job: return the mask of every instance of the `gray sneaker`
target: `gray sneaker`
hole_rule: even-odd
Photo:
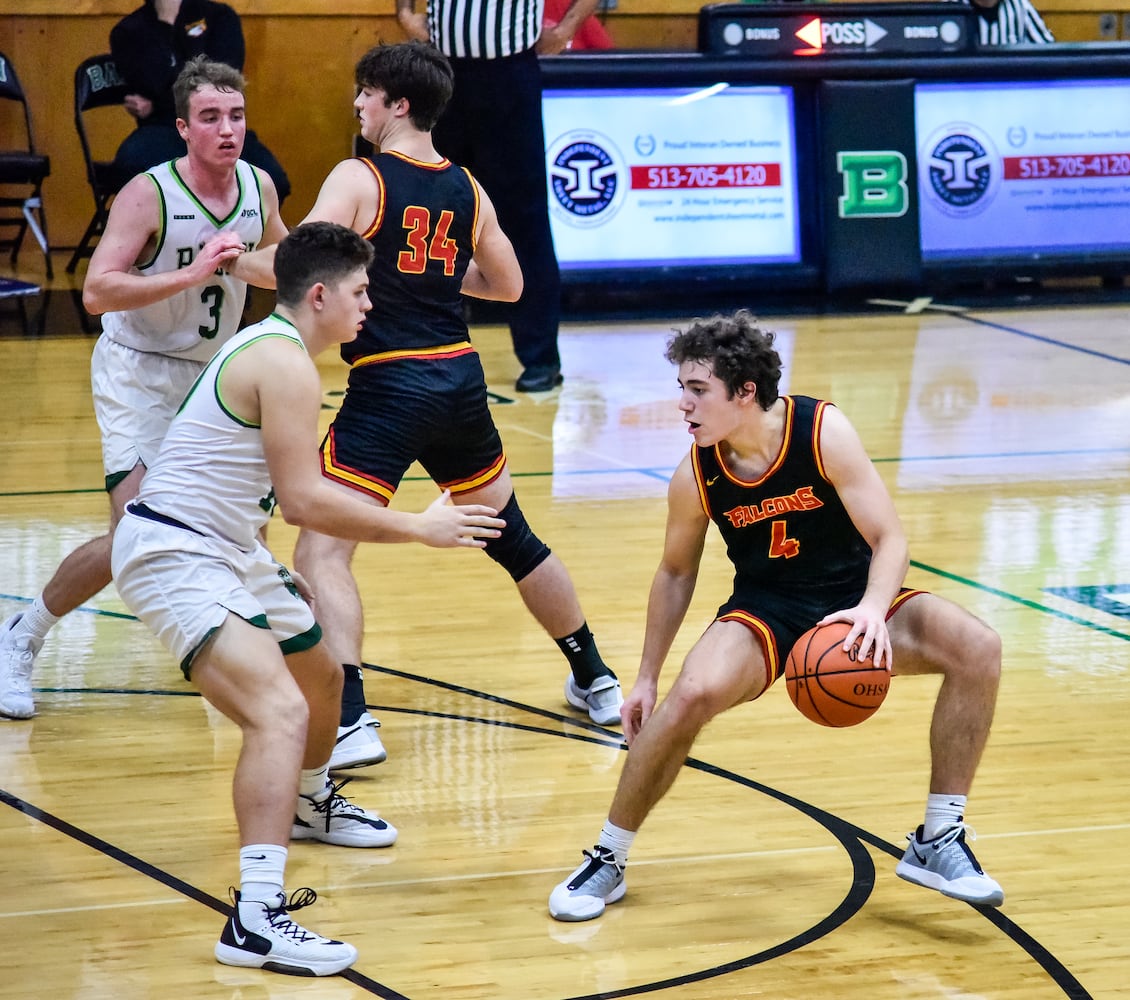
[[[592,851],[583,851],[586,861],[553,890],[549,899],[549,912],[554,919],[570,922],[590,920],[600,916],[607,904],[615,903],[624,897],[626,890],[624,867],[616,862],[613,851],[598,844]]]
[[[32,695],[31,676],[35,658],[43,644],[43,640],[15,633],[14,629],[23,614],[16,614],[6,620],[0,628],[0,715],[17,719],[28,719],[36,714]]]
[[[907,836],[909,843],[902,859],[896,867],[896,875],[910,882],[936,890],[947,896],[982,906],[1000,906],[1004,901],[1004,894],[1000,885],[984,872],[966,841],[966,832],[975,840],[975,832],[963,823],[958,823],[931,841],[923,841],[923,827],[919,826],[916,831]]]
[[[579,688],[571,674],[567,679],[565,686],[565,699],[571,706],[587,713],[594,723],[604,726],[621,723],[620,709],[623,703],[620,683],[615,676],[605,674],[595,679],[588,689]]]

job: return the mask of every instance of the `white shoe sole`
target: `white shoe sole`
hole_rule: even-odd
[[[559,886],[551,895],[549,902],[550,915],[556,920],[564,922],[579,922],[594,919],[601,916],[606,906],[617,902],[624,898],[627,888],[625,879],[612,892],[606,899],[594,896],[570,896],[565,885]],[[563,890],[560,898],[557,890]],[[583,900],[584,906],[578,906]]]
[[[260,955],[220,943],[215,946],[214,954],[217,961],[225,965],[243,968],[258,968],[282,974],[309,977],[313,976],[318,977],[338,974],[354,964],[358,956],[356,949],[351,945],[347,946],[353,954],[334,961],[309,962],[286,961],[276,957]]]
[[[976,884],[964,887],[961,880],[950,882],[933,872],[901,862],[896,867],[895,873],[900,878],[923,887],[937,891],[946,896],[976,905],[997,907],[1004,903],[1004,894],[1000,886],[993,883],[993,888],[983,885],[979,879],[971,880]]]

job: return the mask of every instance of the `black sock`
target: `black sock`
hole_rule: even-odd
[[[363,684],[363,673],[359,665],[343,664],[344,679],[341,706],[340,727],[352,726],[367,709]]]
[[[555,641],[568,660],[575,682],[581,689],[587,690],[596,678],[605,675],[614,676],[613,672],[606,666],[601,657],[594,638],[586,623],[582,623],[581,627],[573,633]]]

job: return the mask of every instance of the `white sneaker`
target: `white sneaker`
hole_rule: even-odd
[[[362,767],[380,763],[387,759],[387,752],[377,731],[380,726],[380,722],[365,711],[353,725],[339,727],[335,746],[329,762],[330,771]]]
[[[590,719],[598,725],[612,725],[621,723],[620,709],[623,703],[622,693],[619,681],[613,675],[603,675],[595,679],[590,689],[580,689],[571,674],[565,683],[565,698],[572,707],[588,712]]]
[[[564,881],[554,888],[549,899],[549,910],[552,917],[560,921],[584,921],[599,917],[604,911],[606,904],[612,904],[623,898],[626,892],[624,866],[617,864],[614,853],[608,848],[598,845],[591,851],[583,851],[586,861]]]
[[[35,658],[43,644],[43,640],[14,633],[14,628],[23,615],[17,614],[6,620],[0,628],[0,715],[17,719],[26,719],[35,716],[35,707],[32,695],[31,676]]]
[[[354,946],[340,941],[326,938],[304,928],[290,919],[287,914],[310,904],[317,899],[314,889],[305,888],[294,891],[289,900],[281,892],[274,907],[265,903],[244,903],[244,911],[261,908],[262,920],[242,920],[240,913],[240,892],[233,891],[234,907],[214,950],[215,958],[222,964],[247,968],[258,968],[285,974],[303,976],[328,976],[343,971],[356,961],[358,953]]]
[[[902,859],[896,867],[896,875],[910,882],[936,890],[949,897],[984,906],[1001,906],[1004,901],[1004,892],[1000,885],[984,872],[966,841],[966,833],[970,833],[970,839],[976,839],[976,834],[963,823],[958,823],[931,841],[922,841],[923,826],[907,836],[909,843]]]
[[[397,829],[384,820],[354,804],[338,793],[338,789],[347,782],[347,778],[338,784],[328,783],[329,794],[321,801],[300,795],[291,834],[291,840],[316,840],[334,845],[366,848],[391,846],[397,840]]]

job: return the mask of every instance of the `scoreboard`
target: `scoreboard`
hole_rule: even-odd
[[[976,15],[966,3],[922,3],[744,4],[713,4],[702,7],[699,17],[699,51],[705,54],[763,59],[839,56],[852,57],[907,55],[948,55],[972,52],[976,36]]]

